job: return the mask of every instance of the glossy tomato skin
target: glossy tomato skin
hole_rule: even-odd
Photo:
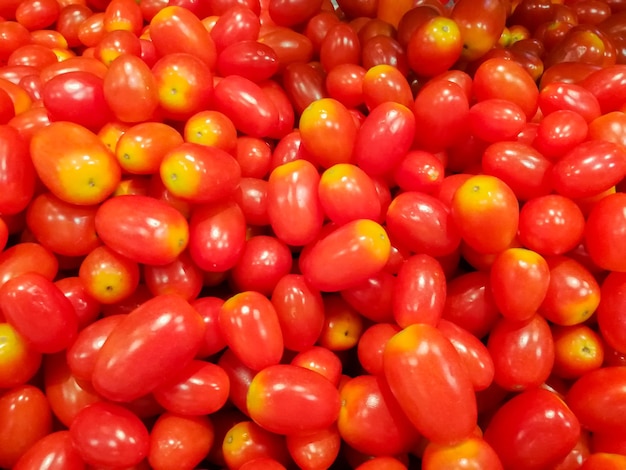
[[[182,367],[193,359],[199,349],[204,333],[204,325],[201,317],[185,300],[175,295],[160,295],[152,298],[138,307],[113,328],[97,355],[92,377],[93,385],[99,393],[110,399],[120,401],[130,401],[145,395],[167,380]],[[160,358],[158,364],[149,360],[156,355]],[[163,350],[164,341],[172,346]]]
[[[80,455],[73,445],[68,429],[51,433],[39,440],[22,455],[13,468],[17,470],[30,470],[36,468],[46,468],[50,470],[85,470],[85,464]]]
[[[622,243],[625,224],[624,207],[626,207],[626,196],[622,192],[606,196],[596,203],[589,214],[584,230],[585,246],[591,258],[596,265],[604,269],[622,272],[626,272],[626,265]]]
[[[625,273],[611,272],[604,280],[601,285],[600,300],[597,311],[597,316],[598,326],[604,340],[614,349],[626,354],[626,336],[621,326],[624,320],[624,310],[623,306],[626,299],[626,277]]]
[[[35,169],[32,162],[28,157],[29,151],[27,141],[21,136],[19,131],[8,125],[0,125],[0,178],[0,182],[4,189],[0,198],[0,214],[16,214],[25,209],[28,203],[33,196],[35,189]]]
[[[166,203],[147,196],[135,195],[127,195],[111,198],[101,205],[96,212],[95,225],[98,235],[105,244],[114,250],[130,259],[139,263],[161,265],[173,262],[180,253],[186,248],[189,238],[189,229],[188,224],[182,214]]]
[[[586,373],[575,382],[565,396],[565,400],[577,417],[583,427],[594,432],[611,432],[620,435],[624,432],[625,427],[624,414],[624,407],[618,404],[623,403],[625,390],[626,372],[623,367],[605,367]]]
[[[2,305],[2,312],[7,319],[27,340],[33,349],[42,353],[53,353],[63,350],[73,342],[78,330],[78,319],[71,303],[57,286],[41,274],[35,273],[24,273],[6,282],[0,289],[0,297]]]
[[[483,470],[502,470],[503,467],[498,456],[491,446],[484,439],[473,436],[456,444],[448,446],[444,446],[435,444],[427,444],[423,454],[422,463],[423,470],[449,470],[466,467],[469,468],[479,468]]]
[[[444,335],[433,326],[425,324],[414,324],[405,328],[390,339],[385,348],[383,359],[383,368],[384,374],[393,394],[411,422],[423,436],[434,442],[443,443],[451,443],[469,437],[475,428],[477,417],[476,400],[471,380],[454,347]],[[422,383],[429,383],[428,387],[421,387]]]
[[[279,363],[284,351],[284,344],[277,313],[269,299],[260,293],[252,291],[238,293],[225,301],[220,310],[218,320],[222,334],[227,345],[246,366],[258,371]]]
[[[522,323],[518,321],[503,318],[496,323],[489,336],[487,347],[494,361],[494,381],[500,386],[508,390],[524,390],[539,386],[549,377],[554,361],[554,344],[550,328],[546,320],[536,314],[530,319]]]
[[[42,361],[42,355],[30,347],[25,338],[17,332],[14,327],[4,321],[0,325],[0,333],[4,338],[4,345],[0,352],[0,386],[5,389],[24,384],[30,380],[36,373],[39,369]]]
[[[320,431],[329,427],[338,417],[341,403],[338,390],[331,382],[321,375],[311,370],[293,365],[280,364],[265,368],[258,373],[251,382],[247,397],[247,407],[252,419],[262,427],[274,433],[285,435],[292,435]]]
[[[321,291],[333,292],[353,287],[381,270],[385,265],[389,258],[391,247],[388,237],[383,227],[377,223],[368,219],[358,219],[334,229],[330,233],[308,247],[308,251],[299,258],[299,265],[302,273],[311,286]]]
[[[91,405],[83,409],[72,422],[69,431],[73,444],[85,462],[95,466],[135,466],[147,456],[149,447],[149,433],[145,426],[135,414],[120,405],[102,402]]]
[[[577,443],[580,432],[580,425],[576,416],[556,394],[541,388],[536,388],[521,393],[506,403],[498,410],[485,430],[484,438],[496,451],[505,469],[537,469],[550,468],[560,462]]]
[[[336,460],[340,452],[341,438],[335,425],[324,430],[314,433],[300,436],[296,435],[287,436],[286,439],[287,448],[291,457],[298,466],[304,470],[314,470],[321,467],[330,467]]]
[[[596,97],[589,91],[581,85],[570,83],[551,83],[541,88],[538,100],[539,107],[544,115],[548,115],[558,110],[569,110],[577,112],[580,115],[588,122],[590,122],[601,115],[600,105]]]
[[[53,253],[38,243],[30,242],[26,242],[16,244],[0,253],[0,287],[9,280],[25,273],[34,272],[41,274],[47,279],[51,281],[56,277],[59,267],[59,262]]]

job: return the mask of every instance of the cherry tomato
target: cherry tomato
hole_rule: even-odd
[[[559,377],[570,379],[574,379],[579,377],[592,370],[598,369],[602,366],[604,359],[604,348],[601,337],[593,330],[589,326],[579,324],[570,326],[556,326],[552,329],[555,346],[555,361],[553,369],[553,374]]]
[[[53,253],[38,243],[25,242],[16,244],[0,253],[0,287],[10,280],[22,274],[35,272],[42,275],[47,279],[51,281],[55,278],[58,272],[59,264],[57,259]]]
[[[594,263],[601,268],[622,272],[626,271],[626,266],[620,242],[625,221],[624,210],[626,203],[626,197],[621,192],[607,196],[596,203],[591,210],[584,228],[584,240],[586,249]]]
[[[289,460],[289,454],[286,446],[285,437],[268,431],[264,429],[254,422],[249,420],[243,420],[233,425],[227,432],[223,440],[222,446],[223,458],[228,467],[233,468],[240,468],[245,464],[256,459],[269,458],[286,464]]]
[[[484,439],[477,437],[471,437],[456,444],[446,446],[432,443],[427,444],[424,450],[422,461],[422,468],[425,470],[450,470],[464,466],[473,466],[486,470],[498,470],[503,469],[500,459],[493,448]]]
[[[23,336],[9,323],[2,322],[0,325],[0,333],[4,339],[0,346],[0,388],[6,389],[25,384],[33,377],[41,365],[42,355],[31,347]]]
[[[85,470],[85,464],[80,455],[73,445],[69,431],[63,430],[50,433],[39,440],[26,451],[15,464],[14,469],[19,470],[30,470],[36,468],[47,468],[50,470]]]
[[[385,348],[383,366],[384,374],[393,394],[409,419],[421,434],[431,441],[444,444],[453,442],[469,437],[476,425],[477,408],[472,383],[454,347],[446,337],[434,327],[426,324],[414,324],[405,328],[390,339]],[[428,388],[415,385],[424,381],[428,381]]]
[[[0,181],[5,190],[0,198],[0,214],[15,214],[24,210],[33,196],[35,189],[35,173],[33,164],[28,157],[28,143],[17,130],[8,125],[0,125]]]
[[[504,3],[492,0],[459,0],[453,7],[450,17],[458,26],[463,44],[462,58],[468,61],[476,60],[489,51],[497,42],[505,26],[507,11]]]
[[[286,437],[286,443],[290,456],[299,467],[304,470],[314,470],[318,468],[323,468],[330,467],[337,458],[340,450],[341,438],[335,425],[315,433],[303,435],[291,435]]]

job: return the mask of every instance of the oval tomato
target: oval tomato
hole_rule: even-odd
[[[24,210],[33,196],[35,189],[35,169],[29,156],[29,149],[27,141],[21,136],[19,131],[8,125],[0,125],[0,185],[4,188],[0,197],[0,214],[6,215],[19,213]]]
[[[22,455],[13,468],[16,470],[31,470],[37,468],[46,468],[50,470],[85,470],[85,464],[80,455],[73,445],[68,429],[51,433],[39,440]]]

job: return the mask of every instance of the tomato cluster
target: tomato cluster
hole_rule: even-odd
[[[621,470],[626,468],[626,7],[623,0],[6,0],[0,3],[0,468],[22,470],[346,469]]]

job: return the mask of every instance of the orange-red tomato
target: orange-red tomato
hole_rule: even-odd
[[[41,365],[42,355],[31,347],[23,336],[10,324],[3,321],[0,325],[0,333],[4,339],[0,351],[0,387],[3,389],[9,389],[16,386],[24,384],[30,380],[35,374]]]

